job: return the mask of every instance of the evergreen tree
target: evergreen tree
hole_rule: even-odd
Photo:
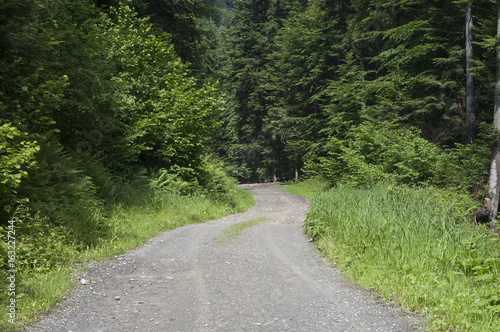
[[[234,16],[231,21],[229,48],[228,55],[229,59],[226,84],[229,94],[228,108],[225,117],[228,129],[226,136],[228,141],[228,152],[231,162],[239,166],[235,174],[243,180],[257,181],[262,180],[273,180],[276,161],[276,146],[279,142],[276,135],[267,123],[270,110],[273,106],[273,101],[268,98],[273,89],[267,83],[272,79],[269,72],[269,62],[274,46],[274,40],[280,20],[286,13],[286,9],[282,1],[242,0],[235,2]]]

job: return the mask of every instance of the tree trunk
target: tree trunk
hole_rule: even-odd
[[[495,134],[493,152],[493,156],[490,171],[489,185],[490,189],[490,200],[487,200],[487,207],[489,211],[489,217],[490,227],[492,230],[496,230],[496,218],[498,213],[499,197],[500,190],[499,189],[500,163],[500,151],[498,141],[498,134]]]
[[[473,69],[473,49],[472,44],[473,38],[472,34],[473,30],[472,7],[470,3],[466,7],[466,27],[465,31],[466,41],[466,143],[468,144],[472,142],[474,138],[474,124],[475,120],[474,99],[474,79],[472,71]]]
[[[298,160],[298,158],[299,157],[295,156],[295,182],[297,182],[299,178]]]
[[[499,183],[500,179],[500,146],[499,142],[500,126],[500,47],[498,39],[500,35],[500,3],[497,9],[498,16],[497,19],[497,32],[496,55],[496,65],[497,71],[496,75],[495,94],[494,119],[493,123],[496,131],[494,136],[492,161],[490,171],[489,185],[490,191],[490,200],[488,203],[490,225],[491,229],[496,230],[496,219],[498,212],[500,189]]]

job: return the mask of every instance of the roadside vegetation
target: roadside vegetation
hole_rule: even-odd
[[[12,220],[15,224],[17,248],[16,253],[16,313],[15,324],[9,323],[8,306],[10,298],[7,292],[0,293],[1,310],[0,329],[5,331],[14,330],[39,317],[50,310],[68,291],[76,281],[77,271],[84,268],[88,261],[99,261],[128,251],[147,242],[147,240],[165,231],[188,224],[214,219],[225,215],[244,211],[254,203],[252,195],[244,190],[231,186],[226,188],[225,192],[216,195],[191,188],[188,193],[179,189],[189,185],[179,181],[175,184],[161,185],[161,181],[150,180],[144,177],[138,177],[134,182],[126,184],[114,184],[110,189],[118,195],[101,206],[99,211],[95,211],[92,217],[101,220],[91,228],[87,226],[65,225],[54,226],[47,222],[46,217],[34,212],[26,205],[20,204],[14,212]],[[7,228],[2,231],[0,248],[2,257],[8,257]],[[5,270],[1,270],[0,277],[3,282],[10,274]]]
[[[227,176],[222,159],[213,153],[217,145],[214,138],[221,128],[220,117],[223,100],[215,82],[206,69],[212,46],[201,42],[213,38],[213,29],[208,27],[215,10],[211,3],[182,1],[182,5],[150,3],[145,1],[67,0],[60,1],[6,0],[0,3],[0,289],[0,331],[21,327],[48,310],[65,295],[75,279],[73,267],[83,266],[90,260],[101,260],[137,247],[162,231],[244,210],[253,203],[251,195],[233,186],[235,182]]]
[[[500,281],[500,257],[498,236],[490,231],[486,226],[473,224],[471,215],[476,203],[469,195],[430,186],[424,187],[411,187],[403,185],[378,184],[368,188],[338,187],[323,191],[315,180],[290,186],[284,189],[313,199],[311,208],[304,225],[305,230],[323,255],[337,267],[347,279],[373,291],[387,302],[397,304],[414,313],[423,315],[428,322],[426,328],[433,331],[496,331],[500,329],[500,292],[498,288]]]
[[[283,186],[277,187],[291,193],[292,194],[302,196],[310,200],[311,200],[318,194],[324,191],[329,189],[328,183],[325,178],[319,177],[312,178],[306,179],[299,182],[290,182],[287,186]]]
[[[244,210],[253,202],[248,194],[234,187],[233,177],[242,182],[306,180],[285,189],[313,200],[305,228],[320,250],[343,270],[346,276],[413,310],[428,315],[430,328],[439,331],[498,331],[500,309],[498,236],[484,226],[487,218],[495,229],[500,173],[489,177],[492,151],[500,163],[499,128],[494,128],[493,118],[500,113],[499,81],[498,34],[498,4],[489,0],[441,2],[437,1],[333,0],[292,1],[228,0],[5,0],[0,3],[0,234],[0,329],[10,328],[7,304],[15,302],[15,325],[22,325],[48,309],[64,295],[72,281],[72,265],[94,259],[104,259],[144,243],[146,239],[171,228]]]

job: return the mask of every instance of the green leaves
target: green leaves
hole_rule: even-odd
[[[90,228],[101,223],[100,217],[86,219],[75,216],[81,213],[67,208],[60,208],[63,201],[80,200],[82,209],[97,210],[100,203],[95,184],[106,182],[91,177],[84,168],[91,163],[105,166],[111,174],[126,175],[136,168],[155,170],[161,168],[182,174],[184,180],[196,182],[203,172],[203,158],[208,153],[210,139],[219,126],[220,101],[215,86],[202,84],[195,79],[186,64],[175,54],[171,36],[159,31],[145,18],[140,18],[133,9],[125,5],[109,9],[108,14],[98,10],[91,1],[45,1],[35,12],[28,1],[17,4],[8,1],[7,8],[31,14],[22,19],[8,21],[6,25],[18,24],[15,29],[30,47],[14,49],[14,45],[0,56],[0,119],[10,124],[2,127],[1,178],[2,192],[13,191],[21,185],[18,192],[35,199],[29,204],[49,216],[51,221],[74,218]],[[39,167],[31,169],[30,180],[23,185],[21,181],[33,165],[36,157]],[[41,151],[35,156],[37,149],[34,137],[43,144]]]
[[[0,191],[2,198],[0,203],[5,204],[5,198],[12,198],[24,177],[25,179],[28,175],[27,171],[36,164],[35,157],[35,153],[39,151],[39,147],[35,141],[26,141],[27,135],[8,123],[4,123],[0,128]]]
[[[367,122],[352,128],[347,134],[345,140],[337,140],[332,138],[324,149],[329,152],[330,162],[325,167],[332,185],[355,186],[365,186],[388,180],[409,184],[424,183],[433,177],[433,169],[440,152],[437,146],[420,137],[418,131],[411,129],[400,129],[389,123],[374,124]]]
[[[124,107],[121,119],[132,129],[127,133],[126,140],[128,148],[135,153],[135,157],[145,161],[148,166],[162,167],[169,169],[175,167],[195,169],[201,165],[202,157],[207,151],[209,139],[218,126],[218,115],[220,104],[215,87],[208,85],[198,85],[195,79],[189,76],[188,67],[183,64],[175,53],[170,37],[164,33],[154,32],[147,19],[138,18],[136,13],[126,5],[116,9],[110,9],[114,20],[106,23],[104,27],[109,45],[108,59],[114,65],[112,80],[118,82],[122,88]]]

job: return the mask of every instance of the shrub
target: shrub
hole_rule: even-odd
[[[389,123],[383,123],[377,124],[366,122],[357,127],[353,127],[344,140],[332,139],[326,147],[330,157],[322,159],[323,172],[332,185],[349,186],[359,187],[372,185],[380,181],[390,181],[398,183],[425,183],[432,177],[434,166],[438,158],[440,151],[438,147],[419,136],[419,131],[415,129],[399,128]]]
[[[27,205],[32,211],[52,226],[57,227],[63,224],[72,230],[71,236],[79,242],[87,246],[95,245],[99,238],[108,236],[106,218],[103,212],[103,204],[97,193],[97,189],[94,184],[92,178],[86,175],[80,162],[64,151],[61,145],[48,138],[39,137],[40,145],[40,150],[36,155],[37,165],[31,169],[30,174],[18,189],[18,196],[24,198],[29,198]]]
[[[447,149],[442,152],[437,159],[432,180],[433,183],[441,187],[445,187],[468,191],[472,193],[479,193],[484,192],[488,178],[491,154],[491,146],[481,139],[471,144],[465,145],[457,144],[452,148]]]
[[[0,210],[4,211],[5,207],[15,201],[17,190],[21,183],[22,179],[28,176],[28,170],[33,167],[36,163],[34,155],[40,148],[35,141],[27,141],[27,134],[23,133],[14,126],[8,123],[4,123],[0,128]],[[5,215],[0,220],[0,224],[4,224],[6,220]]]

